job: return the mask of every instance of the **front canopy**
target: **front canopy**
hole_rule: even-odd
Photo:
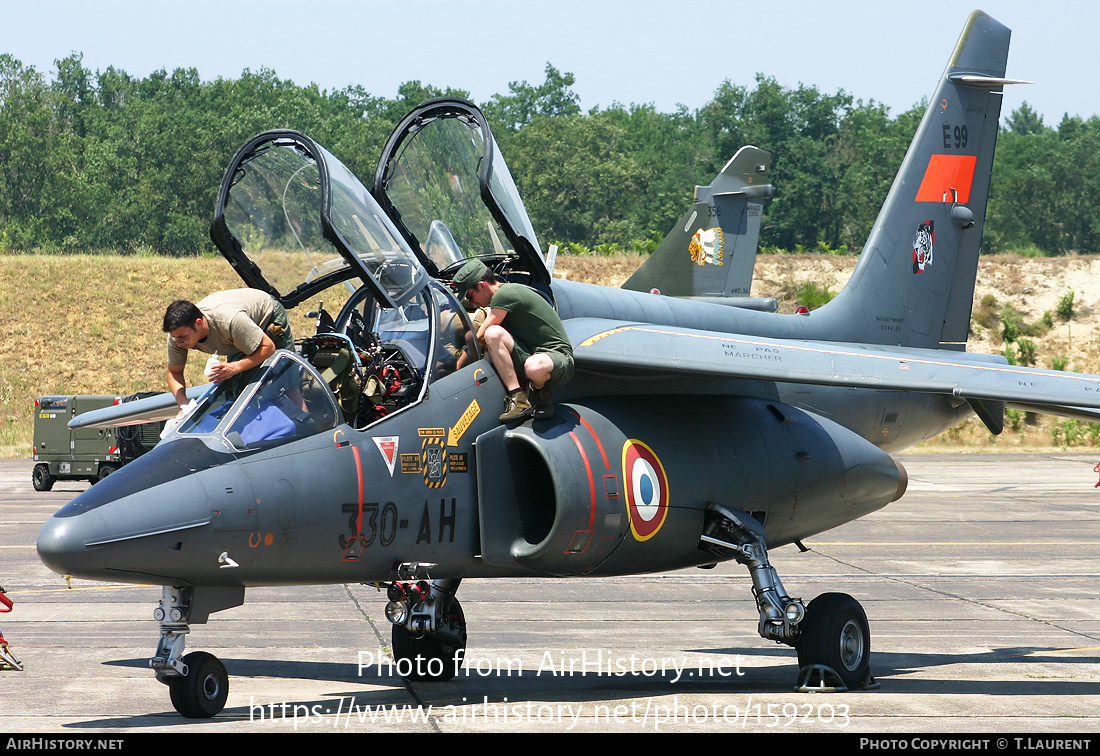
[[[186,417],[174,431],[174,435],[221,434],[235,450],[269,448],[336,427],[339,416],[334,396],[320,375],[299,356],[282,350],[255,377],[251,383],[237,393],[232,381],[226,381],[213,387],[190,415]]]

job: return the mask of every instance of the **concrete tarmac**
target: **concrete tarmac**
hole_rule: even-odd
[[[59,482],[49,494],[32,491],[28,460],[0,460],[0,582],[16,605],[0,617],[0,627],[25,671],[0,671],[0,731],[74,738],[117,732],[791,732],[1072,734],[1100,732],[1100,505],[1095,454],[1052,453],[1023,455],[905,455],[900,458],[910,473],[909,491],[901,500],[861,520],[809,539],[806,554],[791,546],[771,553],[789,594],[808,600],[823,592],[848,592],[861,602],[869,616],[877,690],[834,694],[794,693],[795,651],[760,639],[747,569],[731,563],[713,569],[608,579],[467,580],[459,592],[469,627],[466,670],[449,683],[406,683],[391,665],[385,594],[363,585],[249,589],[244,606],[213,615],[207,625],[193,626],[186,648],[215,653],[228,668],[231,689],[226,709],[211,721],[184,720],[173,710],[167,690],[146,666],[158,639],[153,614],[161,589],[75,580],[71,588],[39,562],[33,544],[42,522],[87,485]]]

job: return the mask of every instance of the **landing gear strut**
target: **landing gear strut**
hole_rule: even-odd
[[[186,636],[189,632],[189,621],[192,589],[164,586],[160,603],[154,613],[154,617],[160,624],[160,639],[155,656],[150,659],[150,665],[156,672],[157,679],[169,686],[172,705],[182,716],[190,718],[210,718],[221,712],[227,700],[229,683],[224,665],[214,656],[205,652],[194,652],[182,657]]]
[[[410,680],[446,681],[453,678],[462,665],[467,640],[466,623],[462,607],[455,596],[461,580],[453,579],[430,581],[427,571],[436,565],[423,563],[402,563],[398,569],[398,580],[391,583],[386,594],[391,601],[386,608],[386,616],[392,624],[391,637],[394,656],[399,675]]]
[[[726,558],[732,553],[737,562],[748,566],[760,617],[758,632],[763,638],[794,646],[798,653],[800,690],[838,690],[877,687],[870,673],[870,635],[866,615],[859,603],[848,594],[828,593],[819,596],[806,607],[801,600],[789,597],[767,555],[766,533],[760,523],[746,513],[711,504],[708,508],[704,532],[701,537],[703,548]]]

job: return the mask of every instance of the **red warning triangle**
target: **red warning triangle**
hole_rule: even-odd
[[[394,472],[399,443],[399,436],[386,436],[384,437],[374,437],[374,441],[385,461],[387,465],[390,476],[392,477]]]

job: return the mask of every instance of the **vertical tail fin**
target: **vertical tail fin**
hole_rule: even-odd
[[[813,314],[815,332],[827,332],[830,339],[923,347],[962,348],[967,336],[1004,84],[1016,82],[1004,79],[1011,31],[979,10],[974,12],[967,22],[866,243],[850,282],[834,300]]]
[[[731,298],[749,296],[764,202],[775,190],[767,181],[772,154],[751,146],[744,146],[728,162],[710,185],[696,187],[694,204],[642,265],[622,286],[626,289],[683,297]]]

